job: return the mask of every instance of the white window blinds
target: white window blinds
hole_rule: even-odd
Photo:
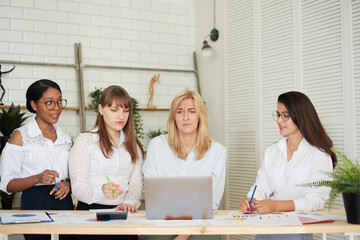
[[[228,170],[226,196],[226,208],[237,209],[239,200],[245,196],[253,184],[265,150],[271,144],[281,138],[276,124],[271,117],[272,111],[276,109],[277,96],[281,93],[293,90],[301,91],[308,95],[317,110],[323,124],[338,150],[343,151],[351,158],[360,158],[360,1],[348,1],[331,0],[283,1],[257,0],[249,1],[225,0],[225,7],[225,68],[226,128],[225,138],[228,149]],[[334,204],[334,208],[343,207],[341,196]],[[230,239],[245,239],[235,236]]]

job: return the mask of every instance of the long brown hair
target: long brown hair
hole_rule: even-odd
[[[110,107],[115,100],[117,107],[121,107],[126,109],[130,109],[129,113],[129,117],[126,124],[123,129],[126,138],[125,141],[125,147],[131,156],[132,160],[132,163],[134,163],[139,159],[139,155],[138,150],[139,149],[143,157],[144,153],[140,142],[137,138],[135,133],[133,113],[131,99],[125,89],[119,86],[113,85],[105,89],[102,93],[98,104],[105,108],[106,106]],[[99,140],[100,148],[104,156],[108,159],[113,153],[113,145],[110,138],[106,128],[106,125],[103,118],[98,110],[95,126],[99,130],[96,132],[99,136]]]
[[[170,146],[176,153],[181,159],[186,159],[186,154],[184,149],[181,143],[179,134],[175,119],[177,109],[181,102],[187,99],[194,99],[195,110],[199,117],[199,121],[197,130],[196,147],[196,154],[195,159],[200,160],[206,153],[210,149],[212,141],[212,137],[208,134],[208,115],[203,101],[201,97],[198,93],[194,91],[190,91],[189,89],[185,89],[176,96],[173,100],[171,104],[170,111],[167,123],[168,131],[168,142]]]
[[[335,168],[337,161],[337,156],[331,149],[333,146],[333,142],[327,134],[310,99],[304,94],[300,92],[294,91],[281,94],[278,98],[278,102],[284,104],[292,120],[296,125],[299,129],[302,135],[306,140],[310,144],[316,147],[320,150],[330,155],[332,160],[333,168]]]

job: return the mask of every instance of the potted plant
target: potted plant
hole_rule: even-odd
[[[148,131],[147,136],[151,139],[158,136],[163,134],[167,134],[168,132],[165,130],[163,130],[160,128],[156,129],[153,129],[149,130],[149,133]]]
[[[324,180],[307,184],[304,186],[314,186],[318,187],[322,186],[331,187],[329,202],[329,212],[331,209],[334,201],[340,193],[342,194],[348,223],[360,224],[360,166],[359,162],[350,160],[346,155],[332,148],[332,151],[343,161],[343,165],[339,165],[335,168],[333,172],[325,172],[326,175],[330,176],[333,180]]]
[[[136,135],[138,139],[143,139],[143,134],[144,136],[143,129],[143,124],[139,110],[139,108],[138,101],[134,98],[131,97],[132,106],[134,119],[134,123]],[[91,103],[88,105],[91,107],[95,107],[95,111],[97,112],[100,98],[101,94],[104,89],[102,88],[97,89],[95,86],[95,90],[91,92],[90,92],[88,96],[91,98]]]
[[[0,116],[0,131],[3,135],[0,139],[0,153],[1,153],[6,143],[10,137],[10,136],[14,130],[22,126],[23,122],[29,117],[24,117],[25,113],[20,113],[20,105],[16,107],[15,108],[13,102],[8,110],[8,111],[4,109],[1,109]],[[3,209],[11,209],[12,207],[13,197],[14,199],[15,194],[10,194],[9,196],[6,192],[0,191],[0,194],[2,206]]]
[[[89,93],[88,95],[91,99],[91,103],[89,105],[90,107],[94,107],[96,112],[98,111],[98,107],[101,94],[104,89],[103,88],[99,88],[99,89],[95,87],[95,90]]]
[[[3,149],[10,136],[14,130],[22,126],[24,121],[29,117],[24,117],[25,113],[20,113],[20,105],[16,107],[15,108],[13,102],[7,112],[5,109],[1,109],[2,111],[0,114],[0,131],[3,135],[4,136],[0,137],[1,147],[0,151],[1,153]]]

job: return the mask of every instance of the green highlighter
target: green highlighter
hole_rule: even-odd
[[[108,182],[111,187],[112,187],[112,184],[108,176],[106,176]],[[114,190],[112,190],[114,196],[116,196],[116,191]]]

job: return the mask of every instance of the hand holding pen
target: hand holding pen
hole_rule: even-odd
[[[123,191],[118,184],[111,182],[108,176],[106,176],[106,178],[108,182],[107,184],[103,184],[102,189],[102,190],[104,194],[107,199],[114,199],[118,197]]]
[[[257,185],[255,185],[251,198],[249,202],[249,205],[248,210],[251,211],[252,209],[251,203],[252,203],[255,192],[256,191]]]
[[[38,183],[47,184],[45,185],[50,185],[54,184],[55,181],[58,176],[59,178],[59,173],[56,171],[51,170],[47,169],[38,175]]]
[[[252,197],[250,198],[246,198],[242,199],[239,203],[239,210],[244,213],[248,213],[252,211],[252,205],[251,205],[252,203],[257,201],[255,197],[254,199],[254,195],[257,185],[255,185],[252,195]]]

